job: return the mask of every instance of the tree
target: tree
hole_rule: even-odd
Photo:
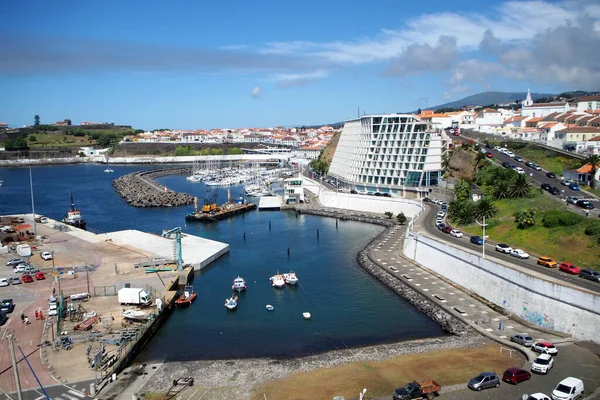
[[[25,150],[30,149],[26,140],[22,138],[18,138],[18,139],[9,140],[9,141],[5,143],[5,149],[8,151]]]
[[[40,124],[40,116],[36,114],[34,117],[34,126],[39,126]]]
[[[391,219],[393,215],[393,213],[388,211],[383,214],[388,218],[386,219]]]
[[[515,220],[519,229],[526,229],[535,225],[535,210],[531,209],[525,209],[515,213]]]
[[[405,224],[407,220],[407,219],[403,212],[400,212],[397,216],[396,218],[398,223],[401,225]]]
[[[532,187],[530,181],[525,174],[517,174],[517,176],[511,181],[510,186],[510,196],[515,198],[519,198],[527,196],[530,192]]]
[[[481,220],[480,219],[493,217],[498,211],[498,209],[490,198],[484,198],[475,203],[474,213],[475,219]]]
[[[97,144],[102,147],[109,147],[111,143],[111,137],[108,135],[103,135],[97,140]]]
[[[496,185],[492,186],[493,190],[493,196],[497,199],[502,199],[507,198],[509,197],[511,192],[510,185],[508,181],[500,180],[502,181],[498,181]]]
[[[598,169],[598,165],[600,164],[600,155],[596,154],[595,154],[588,156],[585,160],[585,162],[590,164],[591,166],[590,175],[591,173],[590,187],[594,189],[595,187],[595,176]]]
[[[454,188],[454,197],[456,201],[464,201],[470,199],[472,196],[471,184],[468,182],[464,180],[458,180],[455,185]]]
[[[476,156],[475,160],[476,162],[474,168],[474,175],[476,174],[480,165],[484,165],[487,158],[486,154],[479,151]]]
[[[463,201],[453,201],[449,204],[448,211],[448,218],[454,223],[460,226],[470,224],[474,222],[475,218],[474,209],[475,211],[475,203],[471,199],[467,199]]]
[[[30,135],[29,137],[29,141],[31,142],[35,142],[37,141],[37,137],[34,135]]]

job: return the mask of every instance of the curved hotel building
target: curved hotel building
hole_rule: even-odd
[[[442,174],[442,159],[447,150],[450,140],[441,127],[436,128],[411,114],[391,114],[387,115],[369,115],[345,122],[337,148],[329,169],[328,176],[338,179],[342,186],[362,192],[380,192],[403,196],[408,192],[426,192],[428,187],[437,186]]]

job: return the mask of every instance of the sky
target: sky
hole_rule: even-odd
[[[37,113],[45,124],[69,118],[73,121],[112,122],[142,129],[200,129],[313,125],[344,121],[363,114],[406,112],[455,100],[484,91],[528,91],[551,94],[572,90],[600,91],[600,1],[594,0],[533,1],[451,0],[409,1],[393,0],[213,1],[95,0],[4,0],[0,1],[0,120],[12,126],[31,125]]]

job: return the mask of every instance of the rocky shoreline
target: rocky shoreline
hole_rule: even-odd
[[[160,177],[171,175],[183,175],[191,173],[190,167],[184,168],[170,168],[136,172],[116,178],[112,183],[119,195],[125,199],[127,203],[135,207],[174,207],[192,204],[194,200],[192,196],[186,193],[181,193],[169,190],[156,183],[153,179]]]

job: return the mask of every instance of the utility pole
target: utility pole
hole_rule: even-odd
[[[86,261],[85,271],[86,269],[86,273],[87,289],[87,293],[90,294],[90,290],[89,275],[88,266]]]
[[[15,378],[16,386],[18,397],[19,400],[22,400],[22,395],[20,382],[16,359],[15,355],[14,342],[13,344],[14,334],[10,332],[7,336],[12,363],[13,370]]]

